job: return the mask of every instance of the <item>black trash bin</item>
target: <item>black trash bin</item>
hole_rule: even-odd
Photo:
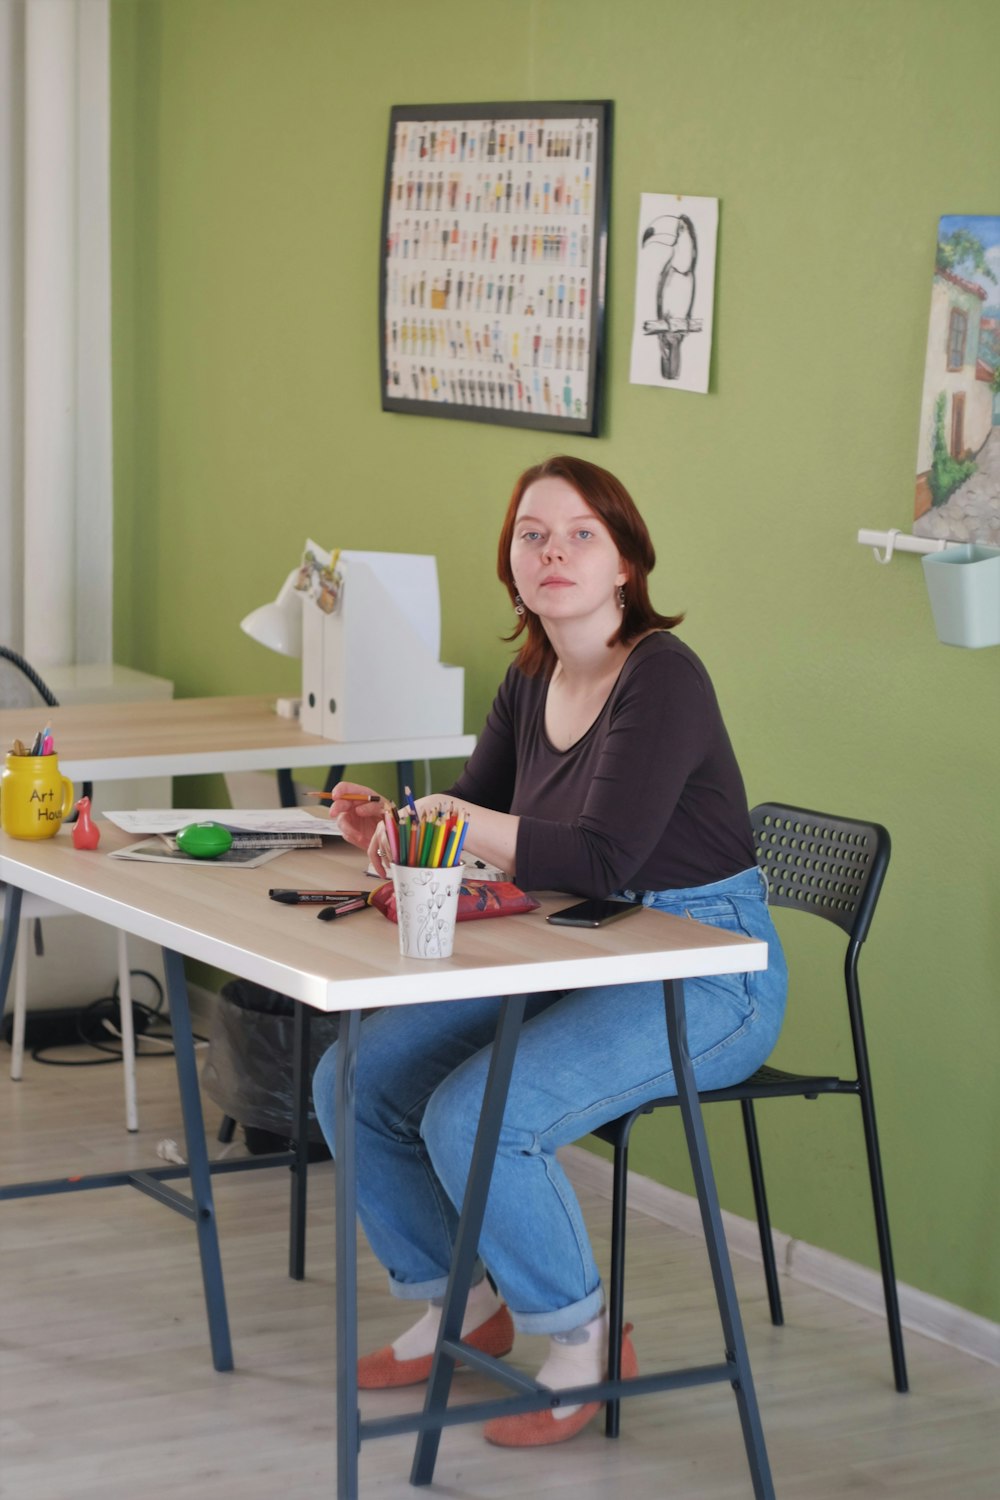
[[[212,1010],[209,1047],[201,1078],[206,1094],[232,1119],[242,1124],[249,1149],[255,1154],[283,1149],[291,1137],[293,1125],[293,1067],[294,1003],[285,995],[239,978],[225,983]],[[319,1060],[338,1035],[338,1016],[313,1012],[310,1018],[310,1078]],[[310,1107],[308,1118],[311,1159],[327,1153],[316,1115]]]

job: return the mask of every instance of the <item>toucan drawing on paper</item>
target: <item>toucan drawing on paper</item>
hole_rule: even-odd
[[[659,337],[662,376],[666,380],[676,380],[680,373],[681,345],[687,334],[702,331],[702,319],[691,317],[696,291],[697,240],[693,222],[685,215],[662,215],[653,220],[643,233],[641,250],[650,244],[664,246],[668,250],[657,282],[656,299],[657,318],[643,321],[643,333]]]

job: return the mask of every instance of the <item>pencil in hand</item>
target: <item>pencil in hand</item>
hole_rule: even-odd
[[[336,794],[329,792],[308,789],[306,794],[311,797],[332,802],[337,801],[348,801],[368,803],[381,803],[383,799],[378,794],[358,793],[344,793]]]

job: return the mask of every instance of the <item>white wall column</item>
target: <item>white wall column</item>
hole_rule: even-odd
[[[37,0],[26,7],[25,58],[25,369],[24,446],[24,654],[39,668],[73,662],[75,650],[75,553],[76,249],[76,50],[77,8],[60,0]]]
[[[110,20],[108,0],[83,0],[78,13],[77,86],[77,247],[76,512],[75,662],[107,664],[112,661],[113,499],[111,336],[110,161]]]
[[[11,516],[0,515],[12,553],[20,557],[23,595],[18,618],[3,623],[6,642],[18,646],[36,667],[111,661],[112,475],[110,350],[109,97],[109,12],[106,0],[9,0],[24,32],[20,58],[15,34],[9,48],[23,79],[23,197],[0,233],[5,285],[22,266],[23,328],[12,320],[3,357],[19,366],[23,389],[23,484],[12,492]],[[16,145],[16,118],[9,132],[10,162]],[[5,20],[5,35],[16,27]]]
[[[0,4],[0,642],[20,649],[23,643],[22,616],[23,374],[23,111],[24,14],[22,4]]]

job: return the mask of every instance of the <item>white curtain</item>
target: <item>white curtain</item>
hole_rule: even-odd
[[[21,651],[36,667],[111,662],[112,503],[109,168],[109,0],[0,0],[0,641]]]

